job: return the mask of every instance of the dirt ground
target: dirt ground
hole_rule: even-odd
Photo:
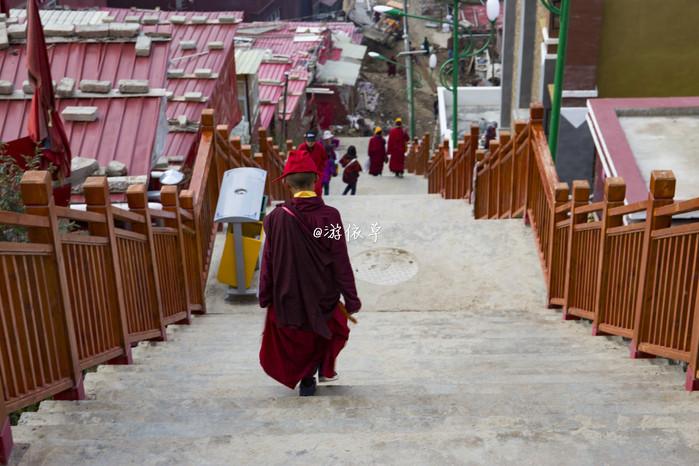
[[[374,85],[379,95],[379,104],[375,113],[366,113],[362,115],[373,120],[375,124],[384,127],[390,127],[395,117],[402,117],[407,128],[409,113],[406,78],[404,69],[399,68],[397,76],[391,77],[387,76],[387,63],[376,59],[367,58],[363,66],[362,77]],[[427,64],[427,57],[421,55],[415,59],[414,73],[419,76],[414,87],[416,130],[416,135],[421,135],[427,132],[432,133],[435,127],[434,102],[436,98],[436,88],[431,78]],[[371,50],[390,56],[400,51],[403,47],[396,46],[394,50],[369,45]]]
[[[429,41],[434,52],[437,56],[438,67],[432,74],[427,63],[429,59],[425,54],[414,55],[414,66],[415,84],[414,88],[416,131],[417,138],[429,132],[433,137],[437,134],[437,121],[434,110],[437,97],[438,73],[439,66],[449,58],[446,46],[449,35],[434,27],[430,27],[425,21],[410,20],[410,39],[413,49],[420,49],[425,38]],[[369,135],[373,126],[390,127],[395,117],[402,116],[406,129],[409,121],[409,109],[406,89],[407,85],[405,67],[399,65],[397,76],[388,77],[388,64],[378,59],[372,58],[367,54],[363,64],[360,82],[367,81],[374,85],[378,98],[378,104],[374,112],[359,108],[357,115],[363,118],[366,124],[363,131],[350,131],[350,135],[363,136]],[[441,17],[443,11],[435,0],[418,0],[410,2],[409,10],[412,14]],[[404,41],[397,41],[390,47],[368,40],[364,40],[369,52],[376,52],[388,58],[404,50]],[[462,75],[462,83],[466,84],[470,78]],[[398,61],[404,63],[402,56]]]

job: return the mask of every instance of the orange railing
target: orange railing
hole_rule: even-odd
[[[255,158],[261,168],[266,170],[268,174],[266,181],[265,191],[270,201],[279,201],[289,199],[290,193],[286,187],[280,183],[275,183],[272,181],[282,174],[286,159],[284,154],[279,152],[279,147],[275,145],[272,137],[267,137],[266,129],[259,129],[259,141],[260,151]],[[287,143],[287,150],[290,144]]]
[[[415,138],[409,147],[409,148],[406,160],[406,168],[409,173],[420,175],[424,175],[428,167],[430,150],[430,136],[427,132],[422,139]]]
[[[473,179],[478,147],[478,126],[472,126],[469,134],[465,135],[463,141],[459,142],[455,151],[449,157],[449,144],[445,141],[435,152],[428,162],[420,152],[416,156],[416,174],[423,174],[422,166],[425,166],[424,174],[428,179],[428,192],[440,194],[447,199],[470,199],[473,189]],[[430,138],[426,135],[419,147],[423,152],[427,153]]]
[[[224,171],[238,166],[257,166],[238,140],[228,141],[228,131],[222,127],[215,128],[211,111],[203,112],[201,138],[188,189],[178,193],[174,186],[162,187],[160,207],[149,205],[145,185],[130,186],[127,191],[127,208],[111,204],[106,177],[93,177],[84,182],[85,210],[57,207],[52,199],[51,178],[47,172],[28,171],[20,184],[26,213],[0,212],[0,224],[26,230],[27,242],[0,242],[0,374],[4,396],[0,398],[0,460],[7,461],[12,442],[6,415],[50,396],[56,399],[83,399],[82,371],[103,363],[131,363],[131,345],[142,340],[165,340],[167,324],[190,322],[192,313],[205,312],[204,291],[216,229],[213,216]]]
[[[548,148],[541,123],[542,111],[541,106],[532,106],[530,124],[516,124],[513,140],[504,135],[477,164],[474,215],[478,218],[501,218],[522,215],[532,227],[547,285],[549,306],[562,308],[565,319],[582,318],[592,321],[593,335],[608,334],[631,338],[631,357],[661,356],[687,363],[686,389],[699,390],[699,321],[697,314],[699,307],[699,223],[683,221],[673,223],[673,216],[699,211],[699,199],[674,202],[675,180],[672,172],[656,171],[652,173],[648,200],[625,206],[625,184],[621,178],[606,178],[604,198],[599,202],[590,203],[590,188],[587,181],[574,181],[571,198],[567,184],[559,182]]]

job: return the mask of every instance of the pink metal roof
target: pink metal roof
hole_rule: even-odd
[[[242,114],[238,105],[235,66],[234,40],[237,25],[228,23],[212,24],[190,24],[161,24],[150,26],[154,31],[169,31],[172,37],[168,51],[169,67],[184,69],[186,74],[193,74],[196,69],[207,68],[219,75],[217,79],[166,79],[166,88],[176,96],[183,96],[187,92],[201,92],[204,97],[208,98],[207,103],[169,101],[166,114],[170,120],[185,114],[190,121],[199,121],[201,113],[206,107],[214,107],[217,124],[225,124],[232,128],[240,122]],[[242,22],[243,12],[171,12],[151,10],[138,10],[111,8],[105,8],[116,21],[124,21],[127,16],[158,16],[163,23],[174,15],[184,16],[189,20],[194,16],[205,16],[209,20],[217,19],[221,16],[232,16]],[[186,155],[197,138],[197,133],[172,133],[168,135],[165,147],[165,155]],[[181,40],[190,40],[196,42],[196,50],[181,50],[179,45]],[[207,44],[213,41],[223,42],[223,50],[208,50]]]
[[[57,82],[65,76],[76,80],[76,89],[81,79],[110,80],[116,89],[119,79],[148,79],[151,88],[165,88],[165,70],[167,66],[167,58],[168,44],[164,42],[153,42],[150,57],[136,57],[134,43],[82,43],[77,42],[52,44],[48,46],[49,57],[53,79]],[[25,45],[11,45],[10,48],[0,51],[0,79],[13,82],[16,89],[21,89],[23,81],[27,80],[26,49]]]
[[[262,105],[260,108],[260,127],[265,128],[269,128],[270,125],[274,117],[275,113],[275,105]]]
[[[72,153],[74,157],[82,156],[97,159],[103,167],[113,160],[117,160],[126,164],[130,175],[146,175],[150,174],[151,160],[155,144],[161,105],[165,100],[161,97],[121,97],[117,98],[73,99],[57,99],[60,112],[68,106],[95,106],[98,110],[98,119],[94,122],[76,122],[64,121],[65,130],[70,143]],[[15,99],[11,100],[0,100],[0,141],[10,141],[27,135],[27,116],[31,103],[31,99]]]
[[[356,43],[361,42],[361,35],[355,25],[350,23],[284,22],[277,23],[255,22],[241,25],[237,35],[254,40],[249,47],[257,49],[268,49],[275,55],[288,57],[291,63],[287,64],[262,62],[257,75],[261,81],[277,81],[280,85],[261,82],[259,86],[261,105],[260,123],[263,128],[268,127],[276,113],[282,115],[283,109],[284,72],[288,72],[300,79],[290,79],[286,105],[286,120],[291,118],[305,94],[305,89],[310,83],[310,75],[308,68],[312,58],[316,58],[319,63],[324,63],[328,60],[337,60],[341,51],[332,46],[332,32],[343,32]],[[313,35],[317,35],[317,40],[293,40],[300,35],[306,35],[309,39]],[[274,30],[255,34],[255,30],[273,26]]]

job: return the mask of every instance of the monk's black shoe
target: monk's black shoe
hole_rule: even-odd
[[[315,376],[303,378],[299,386],[299,395],[303,397],[304,396],[313,396],[316,391],[316,382]]]

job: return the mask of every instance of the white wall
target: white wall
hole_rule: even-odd
[[[458,103],[459,115],[462,117],[476,117],[480,114],[489,121],[493,120],[499,122],[499,110],[501,106],[501,87],[458,87]],[[447,140],[451,143],[451,132],[450,127],[452,115],[452,94],[445,87],[438,87],[439,115],[439,123],[441,140]],[[495,116],[493,112],[498,113]]]

